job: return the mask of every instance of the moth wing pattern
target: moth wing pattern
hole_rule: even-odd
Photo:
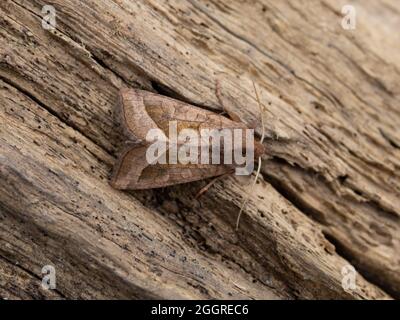
[[[182,128],[191,128],[199,131],[202,129],[246,129],[247,127],[244,123],[234,121],[210,111],[167,97],[141,90],[135,89],[122,89],[120,95],[121,114],[120,118],[123,125],[127,130],[129,135],[143,141],[145,141],[148,130],[157,128],[160,129],[168,136],[169,123],[172,121],[177,121],[178,131]]]
[[[210,111],[170,98],[146,91],[135,89],[121,89],[120,94],[120,105],[119,118],[125,133],[128,137],[128,143],[120,155],[114,168],[110,183],[114,188],[122,190],[133,190],[157,188],[200,180],[225,174],[231,172],[235,168],[231,165],[221,164],[159,164],[149,164],[146,158],[146,151],[149,145],[146,141],[146,136],[150,129],[161,129],[168,138],[169,132],[169,125],[171,121],[176,121],[178,131],[184,128],[189,128],[199,131],[203,129],[247,129],[246,125],[241,122],[234,121]],[[133,146],[129,141],[137,141]]]
[[[152,129],[158,128],[157,124],[153,120],[147,113],[144,103],[144,95],[141,90],[136,90],[124,88],[120,90],[120,96],[118,115],[118,120],[124,129],[124,133],[128,136],[130,140],[138,141],[146,141],[146,136],[149,130]]]
[[[111,179],[111,184],[115,189],[126,190],[135,190],[156,188],[195,181],[225,174],[232,171],[232,167],[228,165],[180,164],[149,164],[146,160],[146,155],[147,145],[140,145],[132,147],[128,147],[123,151],[116,164]]]

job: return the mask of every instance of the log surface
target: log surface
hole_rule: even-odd
[[[356,30],[343,30],[341,9],[348,1],[323,0],[295,1],[199,1],[57,0],[50,2],[56,9],[56,30],[42,28],[42,0],[2,0],[0,7],[0,297],[10,299],[120,298],[125,299],[163,298],[236,299],[381,299],[400,298],[400,44],[400,3],[395,0],[359,0],[351,2],[357,10]],[[122,142],[114,116],[119,90],[124,87],[139,88],[167,95],[216,112],[223,111],[215,93],[216,81],[221,83],[222,101],[249,125],[255,124],[260,135],[260,114],[252,86],[254,80],[265,107],[266,138],[261,179],[252,190],[249,178],[227,177],[220,180],[199,200],[193,197],[208,181],[203,181],[161,189],[131,192],[116,191],[109,186],[108,178]],[[41,286],[41,268],[46,265],[55,266],[58,288],[45,291]],[[349,265],[356,269],[356,288],[343,290],[343,267]],[[239,229],[235,231],[236,217],[245,194],[250,195]]]

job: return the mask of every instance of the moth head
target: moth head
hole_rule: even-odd
[[[262,156],[265,152],[266,151],[264,145],[261,143],[257,141],[254,141],[254,158],[257,159]]]

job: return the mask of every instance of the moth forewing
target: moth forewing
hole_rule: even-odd
[[[254,154],[253,158],[263,152],[263,146],[255,142],[251,145],[246,144],[247,137],[245,131],[249,129],[243,123],[234,121],[210,111],[179,101],[143,90],[121,89],[120,118],[121,124],[124,128],[129,140],[141,141],[139,145],[125,148],[121,153],[115,166],[110,185],[118,189],[145,189],[162,187],[204,179],[225,174],[232,171],[238,164],[235,158],[235,151],[242,155],[244,148]],[[153,145],[160,142],[150,133],[158,129],[164,136],[164,142],[168,144],[166,149]],[[211,136],[202,136],[205,130],[212,132]],[[242,131],[241,135],[235,136],[235,130]],[[215,144],[206,145],[213,139]],[[193,145],[197,143],[197,148]]]

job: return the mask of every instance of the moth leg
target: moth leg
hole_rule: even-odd
[[[227,176],[227,175],[231,175],[234,171],[234,170],[231,171],[221,175],[214,178],[204,187],[199,190],[195,197],[195,199],[196,199],[200,198],[203,194],[207,192],[214,183],[221,178]]]
[[[220,81],[217,78],[216,83],[216,88],[215,90],[216,96],[220,105],[221,105],[224,111],[224,113],[228,114],[228,115],[231,119],[232,120],[236,122],[242,122],[240,117],[234,112],[225,107],[224,103],[223,103],[221,91]]]

